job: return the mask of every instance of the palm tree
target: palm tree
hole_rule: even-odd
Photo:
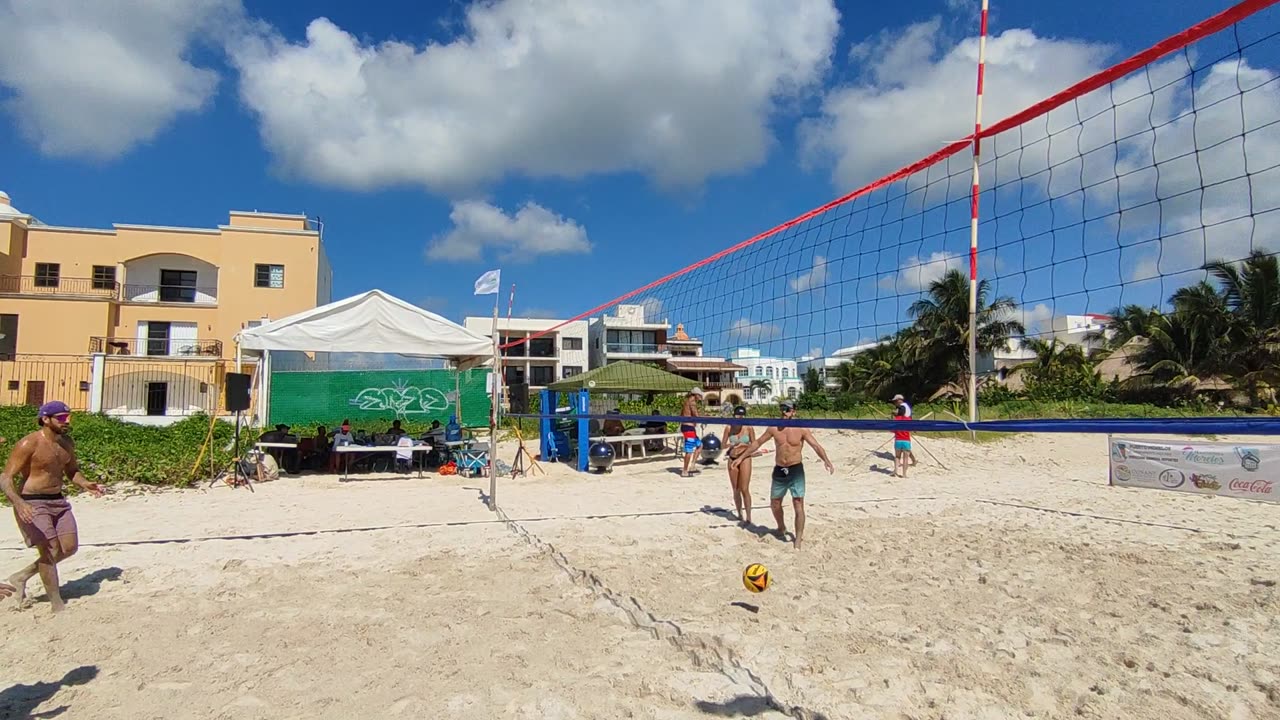
[[[1215,359],[1213,338],[1204,337],[1200,326],[1183,314],[1161,315],[1147,329],[1148,344],[1138,353],[1138,364],[1145,374],[1146,381],[1178,391],[1193,391],[1213,372]]]
[[[851,360],[836,367],[834,371],[835,378],[843,392],[885,399],[895,386],[908,387],[917,385],[917,380],[911,377],[908,344],[901,333],[895,338],[885,338],[884,342],[857,354]]]
[[[925,297],[912,304],[907,312],[916,320],[914,326],[901,335],[907,350],[918,353],[924,379],[929,380],[930,393],[949,382],[962,382],[968,373],[969,313],[969,279],[958,270],[952,269],[931,284]],[[998,297],[988,302],[990,287],[988,281],[982,280],[977,286],[976,346],[979,354],[990,353],[999,348],[1007,347],[1010,337],[1026,333],[1023,323],[1011,318],[1017,306],[1011,297]]]
[[[749,391],[753,393],[758,393],[758,397],[765,398],[771,396],[773,391],[772,383],[769,379],[758,378],[752,380],[748,387]]]
[[[1280,264],[1275,255],[1257,248],[1239,265],[1217,259],[1204,267],[1221,287],[1219,298],[1228,313],[1224,364],[1231,370],[1227,373],[1246,389],[1255,404],[1264,389],[1269,390],[1280,383]]]
[[[1021,341],[1024,348],[1035,353],[1036,359],[1024,364],[1031,364],[1038,370],[1046,370],[1059,367],[1081,368],[1089,365],[1089,357],[1081,346],[1064,342],[1055,337],[1045,340],[1037,338],[1023,338]]]
[[[1091,332],[1086,336],[1086,340],[1094,342],[1102,341],[1106,350],[1113,350],[1120,347],[1135,337],[1146,337],[1148,328],[1161,314],[1155,307],[1146,307],[1130,303],[1122,308],[1117,307],[1111,311],[1105,332]]]

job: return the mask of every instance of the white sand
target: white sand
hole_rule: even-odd
[[[741,528],[722,515],[732,502],[722,467],[683,481],[671,460],[620,466],[609,476],[585,476],[548,464],[546,476],[500,481],[498,501],[513,525],[497,520],[480,500],[489,480],[443,477],[338,482],[331,476],[306,476],[259,486],[256,493],[225,488],[76,500],[83,550],[61,568],[68,610],[54,617],[33,579],[34,608],[12,613],[13,600],[0,601],[0,717],[122,718],[686,718],[720,716],[867,718],[1280,718],[1280,505],[1107,487],[1105,439],[1098,436],[1022,436],[988,444],[923,440],[951,470],[944,473],[926,454],[905,482],[868,468],[889,462],[867,456],[884,434],[821,433],[839,468],[833,477],[809,459],[809,520],[804,551]],[[0,569],[6,574],[29,558],[11,522],[0,528]],[[775,585],[760,596],[743,590],[739,573],[751,561],[770,566]],[[755,462],[756,523],[769,527],[767,457]],[[301,533],[241,540],[212,538],[273,533]]]

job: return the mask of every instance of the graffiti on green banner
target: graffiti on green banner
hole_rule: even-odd
[[[476,370],[459,373],[452,370],[434,369],[428,370],[303,372],[273,372],[270,393],[270,423],[295,425],[316,422],[335,424],[344,419],[398,419],[408,422],[448,421],[456,412],[459,404],[457,394],[461,392],[462,424],[472,426],[487,425],[490,407],[487,385],[489,372]]]

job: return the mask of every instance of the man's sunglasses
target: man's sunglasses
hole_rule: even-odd
[[[60,423],[65,423],[69,421],[71,417],[71,413],[61,413],[49,416],[56,420]]]

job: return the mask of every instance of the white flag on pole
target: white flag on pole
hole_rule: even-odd
[[[486,272],[475,281],[474,290],[475,295],[497,294],[499,292],[500,278],[500,270],[493,270]]]

